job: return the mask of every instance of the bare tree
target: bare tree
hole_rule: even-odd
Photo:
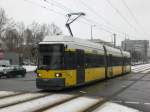
[[[46,24],[39,25],[41,24],[34,22],[30,25],[30,28],[32,32],[34,42],[37,43],[43,40],[44,37],[50,35],[50,36],[53,35],[58,35],[62,34],[62,30],[56,25],[54,23],[50,24],[52,25]]]
[[[38,44],[41,40],[42,42],[43,37],[44,37],[43,33],[41,29],[41,25],[39,23],[35,22],[33,22],[29,27],[30,31],[31,29],[32,35],[32,40],[31,38],[32,42],[31,40],[32,44]]]
[[[18,34],[18,38],[19,46],[22,46],[23,45],[25,40],[24,39],[25,26],[23,22],[18,22],[17,24],[16,22],[15,29],[17,30]]]
[[[0,37],[1,39],[1,35],[4,30],[4,28],[8,20],[8,18],[6,16],[5,12],[1,7],[0,10]]]
[[[47,29],[49,29],[49,35],[58,35],[62,34],[62,30],[56,25],[53,23],[52,24],[47,26]]]
[[[10,51],[16,52],[18,47],[19,47],[18,44],[19,46],[18,37],[18,33],[16,29],[6,29],[4,38],[3,39],[3,40],[5,43],[7,47],[7,50]]]

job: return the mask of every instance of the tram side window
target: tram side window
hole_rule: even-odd
[[[86,59],[84,61],[85,67],[91,67],[91,59],[90,54],[85,54],[84,58]]]
[[[128,65],[129,61],[128,63],[128,58],[124,57],[124,65]]]
[[[122,58],[120,57],[112,57],[112,64],[113,66],[117,66],[122,65]]]
[[[88,67],[86,68],[91,67],[97,67],[104,66],[104,56],[92,54],[85,54],[85,58],[84,56],[85,60],[85,67]]]
[[[69,52],[65,52],[64,55],[64,68],[67,69],[72,69],[76,67],[76,62],[75,53],[73,52],[67,51]]]
[[[112,61],[111,59],[112,63],[112,66],[117,66],[117,62],[116,57],[112,57]]]
[[[97,62],[99,62],[99,66],[105,66],[105,64],[104,55],[99,55],[101,56],[97,56],[99,57],[99,61]]]

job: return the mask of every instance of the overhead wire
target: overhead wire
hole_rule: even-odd
[[[124,5],[130,14],[131,16],[134,20],[138,27],[143,31],[146,36],[149,36],[147,34],[143,29],[143,27],[138,20],[135,15],[129,7],[125,0],[121,0],[121,1]]]
[[[107,30],[110,29],[108,26],[101,24],[100,24],[97,22],[87,18],[83,17],[83,19],[86,21],[81,21],[85,24],[90,25],[94,23],[95,25],[96,23],[96,25],[99,29],[104,31],[108,33],[114,34],[114,30]],[[48,10],[52,12],[62,16],[65,17],[66,17],[65,14],[62,13],[54,10],[42,5],[32,1],[28,0],[23,0],[29,2],[34,5],[38,6],[46,10]],[[60,3],[53,0],[50,0],[56,3],[54,4],[55,3],[51,3],[56,6],[56,7],[65,10],[63,11],[71,12],[75,12],[64,5]],[[47,0],[41,0],[46,2],[50,5],[52,4]],[[123,35],[125,34],[121,32],[117,32],[115,31],[117,34]],[[102,26],[106,27],[107,28],[102,28]]]
[[[105,22],[109,27],[114,27],[112,28],[116,27],[110,23],[105,17],[101,15],[87,4],[82,0],[79,0],[80,3],[87,9],[96,16]]]
[[[23,0],[31,4],[39,7],[52,12],[62,16],[65,17],[63,13],[56,11],[47,7],[37,3],[38,2],[34,2],[30,0]]]
[[[118,12],[118,14],[128,25],[129,26],[137,32],[139,33],[139,31],[127,20],[125,16],[121,13],[119,9],[114,6],[110,1],[111,0],[106,0],[107,3],[114,9],[117,14]]]
[[[55,1],[55,0],[51,0],[52,2],[56,3],[52,5],[56,5],[58,8],[60,8],[66,11],[67,10],[70,13],[75,11],[72,10],[60,3]],[[88,24],[89,26],[91,23],[93,24],[93,23],[96,23],[98,27],[99,26],[100,27],[102,24],[99,24],[100,23],[94,22],[92,20],[88,19],[88,18],[84,17],[83,18],[86,22],[82,21],[84,24],[87,24],[86,22],[90,23],[90,24]],[[101,27],[100,29],[105,31],[109,33],[114,33],[108,30]],[[48,0],[44,0],[44,2],[48,3],[49,5],[51,5],[51,2],[48,1]],[[104,26],[106,27],[105,25],[103,25]],[[59,5],[58,5],[59,4]],[[60,7],[61,6],[61,7]],[[90,22],[89,21],[90,21]],[[99,24],[99,25],[98,25]]]
[[[62,4],[54,0],[50,0],[52,1],[50,2],[47,0],[40,0],[43,1],[50,5],[54,5],[59,8],[71,13],[72,12],[74,11],[68,8]]]
[[[120,35],[123,35],[124,36],[125,33],[120,31],[116,30],[117,27],[111,24],[110,22],[106,20],[106,18],[105,18],[99,14],[99,12],[95,11],[94,9],[87,5],[83,0],[79,0],[80,3],[90,11],[91,11],[93,14],[100,18],[108,25],[109,25],[109,26],[106,26],[106,25],[102,25],[105,26],[107,29],[111,30],[111,31],[105,30],[110,33],[110,32],[112,33],[111,31],[114,31],[113,34],[116,33]],[[110,27],[110,26],[112,26]],[[112,28],[112,27],[114,27]],[[130,23],[129,23],[130,24]],[[114,29],[115,29],[115,30]],[[136,30],[136,29],[135,29]]]
[[[103,24],[99,24],[98,22],[91,20],[85,17],[83,17],[84,20],[89,23],[94,24],[92,23],[96,24],[94,23],[98,24],[95,26],[98,26],[100,29],[105,31],[105,32],[113,34],[114,33],[114,30],[110,27]],[[74,12],[76,11],[72,10],[64,5],[54,0],[50,0],[52,1],[50,2],[47,0],[41,0],[49,4],[50,6],[52,4],[59,8],[64,10],[65,11],[70,12],[68,13]],[[79,1],[82,2],[86,8],[91,10],[92,13],[97,14],[97,12],[93,9],[85,4],[82,0]],[[97,16],[100,17],[104,20],[106,24],[108,24],[113,27],[114,27],[110,22],[106,20],[103,16],[99,15]],[[120,35],[124,34],[124,33],[116,31],[115,32],[120,33]],[[85,23],[83,24],[88,24],[83,21],[81,21]],[[102,26],[106,27],[104,28],[100,27]]]
[[[99,23],[88,18],[83,17],[83,19],[87,21],[89,23],[90,23],[91,26],[93,24],[99,27],[100,29],[105,31],[105,32],[113,34],[113,33],[115,33],[110,30],[108,30],[104,28],[102,28],[102,26],[107,27],[105,25],[101,24],[99,24]]]

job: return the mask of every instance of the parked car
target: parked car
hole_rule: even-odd
[[[18,76],[25,77],[26,73],[26,69],[19,65],[0,65],[0,77],[4,76],[10,78],[10,77],[14,77]]]

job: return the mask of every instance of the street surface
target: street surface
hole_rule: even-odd
[[[141,111],[148,112],[150,111],[150,64],[147,64],[143,65],[138,65],[134,67],[132,67],[132,73],[130,74],[99,82],[92,84],[80,87],[68,89],[61,91],[42,91],[36,88],[35,85],[35,78],[36,78],[35,74],[31,72],[26,74],[26,78],[4,78],[0,79],[0,112],[8,111],[13,112],[12,109],[16,112],[26,111],[27,112],[29,111],[28,108],[31,111],[35,111],[58,112],[74,112],[78,111],[99,112],[106,112],[106,110],[109,112],[138,112],[137,110]]]

